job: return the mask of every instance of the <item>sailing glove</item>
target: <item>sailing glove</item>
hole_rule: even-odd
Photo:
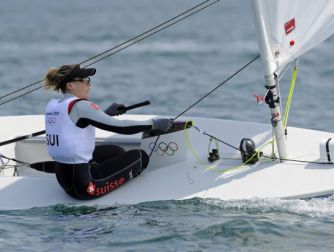
[[[112,103],[104,112],[109,115],[112,116],[120,115],[125,113],[126,112],[126,108],[124,104],[122,104]]]
[[[173,119],[153,119],[152,122],[153,120],[152,130],[155,130],[161,132],[167,132],[171,127],[173,123]]]

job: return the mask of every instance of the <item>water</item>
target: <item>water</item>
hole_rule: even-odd
[[[74,207],[61,205],[57,206],[20,211],[0,212],[1,219],[0,228],[1,241],[0,248],[5,249],[25,251],[104,251],[109,248],[118,251],[315,251],[328,251],[333,250],[334,198],[314,199],[309,201],[295,200],[258,200],[221,202],[223,201],[194,199],[181,201],[165,201],[145,203],[129,206],[105,207]]]
[[[56,206],[20,211],[0,211],[0,248],[15,251],[104,251],[111,248],[120,251],[216,251],[221,250],[248,251],[333,251],[334,219],[334,203],[332,197],[326,199],[298,200],[277,200],[224,201],[195,199],[177,202],[173,201],[146,203],[135,205],[106,208],[101,206],[82,208],[70,206]],[[114,101],[129,104],[150,100],[152,105],[136,110],[131,113],[177,115],[215,86],[258,54],[249,1],[235,0],[225,0],[190,18],[95,65],[97,72],[93,79],[91,99],[104,108]],[[69,63],[80,62],[137,35],[193,6],[201,1],[107,0],[62,0],[54,1],[32,0],[2,0],[0,4],[0,75],[2,95],[42,79],[48,67]],[[332,56],[333,38],[316,49],[304,55],[300,60],[300,70],[289,117],[289,125],[314,129],[333,131],[334,120],[332,110],[334,106],[332,80],[334,76]],[[256,104],[253,94],[265,95],[261,62],[255,63],[185,114],[191,116],[212,117],[268,123],[269,113],[267,106]],[[41,89],[31,94],[1,106],[0,115],[42,114],[48,99],[58,95]],[[290,78],[288,73],[281,83],[282,95],[286,96]]]

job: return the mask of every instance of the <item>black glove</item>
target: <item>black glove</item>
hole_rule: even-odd
[[[104,112],[109,115],[112,116],[124,114],[126,112],[126,108],[124,104],[122,104],[112,103]]]
[[[152,122],[153,120],[152,130],[156,130],[162,132],[167,132],[171,127],[173,123],[173,119],[153,119]]]

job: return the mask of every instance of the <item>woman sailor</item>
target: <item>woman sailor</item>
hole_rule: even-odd
[[[125,113],[124,105],[113,103],[107,110],[103,111],[94,103],[88,100],[90,85],[90,77],[97,71],[93,68],[82,68],[77,64],[64,65],[59,68],[50,68],[45,76],[44,83],[45,88],[62,92],[64,96],[60,99],[51,99],[46,107],[45,114],[46,140],[49,155],[55,160],[56,176],[61,187],[71,196],[78,199],[90,199],[99,197],[115,189],[132,178],[137,176],[147,167],[149,160],[147,153],[139,149],[124,151],[120,146],[109,145],[95,146],[95,127],[105,130],[123,134],[133,134],[152,129],[165,132],[169,129],[172,123],[171,119],[156,119],[143,121],[119,120],[112,116]]]

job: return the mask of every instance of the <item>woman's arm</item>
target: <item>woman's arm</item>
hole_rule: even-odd
[[[97,105],[92,102],[85,100],[80,100],[75,102],[69,113],[70,118],[75,125],[81,128],[85,128],[89,125],[91,125],[104,130],[111,131],[116,133],[125,134],[133,134],[141,132],[152,129],[153,124],[152,120],[139,121],[131,120],[120,120],[114,117],[108,115],[101,110]]]

